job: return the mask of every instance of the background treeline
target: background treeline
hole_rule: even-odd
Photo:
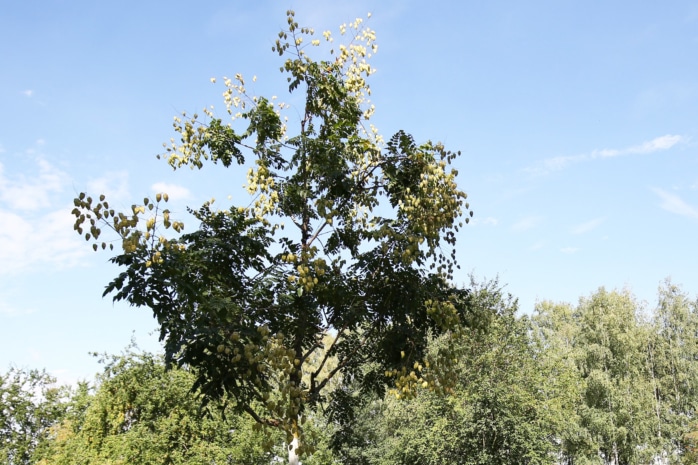
[[[698,463],[698,425],[694,424],[698,398],[698,302],[668,280],[659,287],[656,309],[648,309],[627,291],[608,291],[602,288],[576,305],[540,302],[532,316],[517,316],[517,302],[495,282],[471,284],[470,304],[478,317],[453,349],[459,366],[456,392],[447,398],[423,391],[414,398],[398,400],[388,392],[383,396],[361,394],[361,376],[335,384],[350,408],[345,410],[319,408],[308,414],[304,429],[318,451],[303,464],[600,464]],[[0,462],[11,464],[257,464],[284,463],[285,437],[260,433],[254,421],[246,415],[212,406],[203,412],[197,396],[190,391],[194,376],[185,369],[166,370],[161,357],[128,347],[121,355],[101,357],[105,368],[94,384],[82,383],[73,388],[58,387],[46,372],[13,368],[0,376]],[[433,339],[430,350],[438,351],[444,339]]]

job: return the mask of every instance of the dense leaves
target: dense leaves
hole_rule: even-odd
[[[327,383],[322,394],[302,416],[305,443],[317,452],[303,459],[305,465],[356,464],[589,464],[608,465],[696,463],[698,440],[696,415],[698,372],[695,323],[698,319],[698,303],[669,281],[660,286],[657,307],[650,313],[627,292],[601,290],[581,299],[578,305],[541,302],[534,317],[516,316],[516,301],[495,283],[471,283],[464,305],[485,324],[461,330],[457,338],[429,335],[423,357],[427,360],[445,348],[459,357],[450,370],[454,392],[447,397],[426,389],[398,400],[375,363],[366,363]],[[50,376],[38,371],[12,369],[1,378],[3,460],[9,464],[194,463],[264,464],[282,460],[288,440],[282,432],[262,431],[249,415],[222,414],[223,401],[211,400],[207,416],[191,387],[197,376],[189,369],[167,369],[159,356],[139,353],[129,348],[123,355],[103,357],[105,368],[94,388],[83,382],[71,391],[55,386]],[[341,358],[318,349],[306,361],[303,383],[310,386],[313,372],[321,379],[338,368]],[[330,348],[336,338],[327,334],[321,344]]]
[[[0,461],[9,465],[20,465],[32,463],[34,452],[46,446],[51,427],[60,421],[67,409],[68,389],[55,385],[55,379],[43,371],[12,368],[6,374],[0,374]]]
[[[130,349],[122,355],[106,357],[104,372],[100,375],[94,394],[84,384],[73,397],[70,411],[54,429],[50,446],[41,455],[38,463],[46,465],[102,464],[106,463],[121,464],[238,464],[257,465],[268,464],[274,456],[264,450],[263,438],[257,436],[252,429],[251,420],[235,416],[224,419],[215,408],[207,416],[203,415],[197,398],[191,391],[193,376],[185,370],[166,370],[163,361],[155,355],[138,353]]]
[[[583,298],[576,309],[564,304],[541,303],[537,310],[536,319],[539,339],[546,349],[544,363],[559,367],[558,376],[560,387],[574,407],[570,420],[564,429],[558,430],[561,456],[566,463],[600,463],[617,465],[647,463],[660,457],[671,463],[678,463],[686,451],[684,440],[695,417],[696,405],[695,387],[698,382],[698,360],[695,356],[697,337],[695,322],[698,315],[698,307],[676,286],[668,282],[660,287],[658,306],[649,320],[640,304],[627,292],[607,291],[603,288],[588,298]]]
[[[472,283],[473,292],[469,297],[469,305],[490,317],[486,330],[470,329],[457,341],[460,357],[457,367],[457,388],[451,397],[438,396],[426,391],[407,401],[398,401],[390,397],[369,399],[363,403],[361,413],[350,422],[342,423],[334,438],[334,446],[343,463],[358,464],[511,464],[540,464],[551,463],[557,421],[553,395],[547,389],[550,373],[543,372],[537,364],[535,347],[529,340],[530,326],[529,320],[515,318],[516,301],[504,293],[495,281],[482,285]],[[431,341],[430,350],[437,351],[453,341],[440,338]]]

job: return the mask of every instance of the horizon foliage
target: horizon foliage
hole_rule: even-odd
[[[215,409],[203,416],[197,396],[191,390],[194,377],[189,371],[181,369],[166,370],[161,355],[138,352],[134,346],[129,346],[121,355],[102,355],[103,372],[99,374],[94,389],[85,384],[80,385],[73,395],[68,412],[51,431],[50,445],[38,455],[37,465],[157,464],[168,465],[196,465],[233,463],[248,465],[267,465],[275,456],[264,449],[264,439],[253,431],[251,420],[237,416],[225,418]]]
[[[59,422],[68,409],[69,389],[55,385],[55,379],[44,370],[26,369],[11,367],[6,373],[0,374],[0,461],[10,465],[23,465],[33,463],[33,455],[47,446],[48,433],[53,425]]]
[[[657,307],[650,313],[626,291],[597,290],[574,305],[542,301],[533,317],[515,315],[517,302],[495,282],[471,285],[470,304],[489,313],[488,325],[460,333],[454,393],[446,398],[424,390],[407,399],[362,391],[360,378],[331,386],[355,402],[350,416],[337,415],[322,408],[308,416],[304,427],[317,453],[303,458],[307,465],[465,464],[470,465],[520,464],[649,465],[661,457],[669,464],[694,465],[698,448],[698,424],[696,420],[698,373],[697,339],[698,302],[668,280],[659,287]],[[24,379],[1,374],[4,384],[0,407],[5,422],[0,432],[4,438],[15,438],[4,444],[9,464],[184,463],[230,463],[259,464],[284,454],[287,442],[282,433],[271,437],[255,430],[252,418],[236,414],[224,419],[216,408],[203,417],[196,396],[190,390],[193,374],[180,368],[166,371],[160,355],[135,353],[130,349],[118,356],[104,356],[105,367],[96,386],[81,385],[72,390],[45,383],[46,391],[64,394],[35,398],[37,384],[9,381]],[[438,351],[445,339],[431,339],[426,351]]]

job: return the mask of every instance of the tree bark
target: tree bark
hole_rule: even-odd
[[[299,457],[296,451],[299,445],[299,440],[297,435],[294,435],[294,439],[289,446],[289,454],[288,461],[289,465],[299,465]]]

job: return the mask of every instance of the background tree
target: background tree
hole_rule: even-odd
[[[481,328],[471,328],[455,340],[434,339],[429,350],[438,351],[442,344],[459,344],[459,361],[457,367],[457,385],[452,396],[439,396],[427,391],[405,401],[398,401],[391,397],[370,400],[362,405],[361,413],[350,423],[344,424],[335,438],[337,453],[345,464],[415,464],[434,465],[446,463],[463,464],[549,464],[554,462],[556,428],[563,420],[564,412],[559,412],[559,401],[551,395],[549,373],[542,370],[537,357],[537,348],[530,336],[529,319],[516,317],[517,302],[494,281],[483,284],[472,283],[469,305],[487,316],[479,319],[488,323]]]
[[[288,30],[280,32],[273,50],[282,56],[289,92],[302,91],[302,104],[293,110],[300,118],[297,131],[292,134],[282,113],[288,106],[269,98],[248,95],[242,75],[225,80],[224,101],[231,121],[226,123],[205,108],[205,122],[196,115],[174,119],[180,141],[172,140],[164,156],[172,167],[202,168],[206,161],[223,165],[244,164],[251,156],[246,187],[253,200],[218,211],[211,201],[192,213],[200,225],[196,232],[165,238],[168,227],[180,233],[184,224],[171,218],[164,193],[133,207],[130,213],[115,212],[102,194],[98,201],[83,193],[75,201],[76,230],[98,249],[103,226],[110,226],[121,238],[123,251],[111,260],[125,269],[104,292],[133,305],[151,308],[160,326],[168,364],[194,368],[196,387],[206,399],[229,400],[237,410],[247,412],[262,426],[282,429],[288,436],[291,463],[307,448],[299,441],[308,410],[327,400],[331,409],[348,409],[343,390],[325,391],[334,377],[360,384],[362,391],[381,391],[387,382],[398,396],[411,397],[419,386],[437,392],[451,392],[454,381],[452,344],[432,353],[425,351],[429,334],[456,335],[466,312],[466,293],[450,284],[455,263],[455,236],[469,207],[455,181],[456,172],[447,168],[456,155],[437,143],[418,144],[402,130],[385,142],[369,121],[374,111],[366,78],[374,72],[367,60],[377,49],[374,32],[363,27],[360,19],[339,29],[350,41],[330,50],[324,59],[316,61],[305,50],[322,45],[311,29],[298,27],[292,12],[288,12]],[[307,361],[324,349],[324,358],[309,371]],[[329,372],[322,368],[331,356],[337,365]],[[323,32],[324,41],[332,47],[332,34]]]
[[[578,363],[582,351],[578,343],[579,324],[575,309],[572,305],[565,303],[555,303],[544,301],[537,304],[533,318],[533,336],[537,346],[538,360],[544,371],[550,374],[546,386],[550,399],[556,399],[556,409],[559,413],[561,421],[556,422],[555,433],[560,463],[569,465],[576,464],[596,463],[598,456],[598,446],[593,440],[589,432],[582,424],[582,420],[579,414],[582,402],[584,385]]]
[[[68,388],[55,385],[56,380],[44,371],[10,368],[9,372],[0,375],[0,460],[9,465],[20,465],[33,463],[33,454],[44,447],[48,439],[51,426],[58,422],[67,409]]]
[[[620,465],[638,463],[652,458],[652,451],[641,447],[649,445],[652,438],[652,389],[648,378],[643,356],[647,333],[642,329],[643,323],[639,305],[628,292],[609,292],[602,288],[588,298],[581,300],[577,310],[579,325],[578,344],[582,349],[578,362],[584,383],[583,402],[580,412],[582,422],[598,445],[606,463]]]
[[[137,352],[130,348],[119,356],[104,356],[104,372],[98,376],[97,386],[92,394],[84,384],[73,397],[70,411],[53,430],[52,438],[42,452],[34,458],[42,465],[151,464],[175,465],[182,464],[227,464],[266,465],[272,461],[274,453],[265,451],[264,438],[251,429],[254,423],[251,419],[234,415],[224,418],[217,409],[212,409],[206,417],[201,415],[200,403],[191,389],[194,378],[188,371],[180,369],[166,371],[162,358],[151,354]],[[280,446],[282,438],[277,434],[275,445]]]
[[[668,280],[660,286],[658,293],[658,304],[653,316],[652,336],[647,345],[647,362],[652,381],[657,444],[655,448],[673,463],[678,463],[684,448],[684,437],[689,431],[689,426],[694,420],[698,402],[698,346],[695,341],[698,334],[698,304],[690,299],[680,288]]]
[[[602,288],[588,298],[582,298],[576,308],[567,305],[544,303],[538,306],[536,318],[537,332],[545,350],[545,363],[556,365],[561,368],[557,375],[559,386],[566,386],[567,397],[574,411],[565,427],[558,429],[561,461],[571,464],[608,464],[619,465],[651,462],[659,453],[655,447],[656,423],[653,412],[652,376],[647,367],[646,350],[650,335],[649,326],[641,311],[641,307],[629,292],[607,291]]]

